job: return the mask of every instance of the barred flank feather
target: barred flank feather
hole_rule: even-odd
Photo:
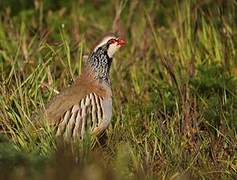
[[[107,123],[103,121],[109,121],[105,115],[105,107],[103,107],[103,104],[104,98],[99,96],[98,95],[94,93],[90,93],[90,94],[81,99],[79,103],[72,106],[70,110],[66,111],[66,113],[62,117],[56,129],[56,135],[58,136],[62,136],[66,139],[74,138],[73,139],[83,138],[84,135],[86,131],[89,131],[89,133],[93,133],[93,132],[96,128],[100,128],[100,125]],[[105,127],[101,127],[102,130]],[[111,109],[112,111],[112,107],[111,105]]]

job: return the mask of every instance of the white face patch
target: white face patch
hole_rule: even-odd
[[[108,49],[107,52],[109,57],[112,58],[114,54],[121,46],[119,45],[116,44],[118,43],[112,43],[114,44],[110,44]]]
[[[109,57],[112,58],[114,54],[121,46],[119,45],[116,44],[118,43],[113,43],[115,44],[110,44],[108,49],[107,52]],[[94,48],[94,52],[100,47],[107,43],[110,39],[117,39],[117,37],[113,36],[105,36],[107,37],[103,38],[101,42]]]

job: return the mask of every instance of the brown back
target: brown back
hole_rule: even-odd
[[[111,91],[102,84],[96,79],[94,78],[94,74],[87,66],[79,78],[77,79],[73,85],[67,88],[62,91],[56,96],[46,105],[46,109],[45,110],[41,115],[46,116],[47,121],[48,120],[49,124],[56,124],[68,109],[69,109],[74,105],[80,102],[80,100],[86,96],[88,94],[93,92],[100,96],[105,98],[111,96]]]

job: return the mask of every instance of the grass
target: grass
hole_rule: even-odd
[[[89,1],[34,1],[30,3],[25,0],[17,2],[13,0],[0,2],[0,123],[1,127],[0,148],[0,178],[5,179],[43,179],[75,179],[79,177],[85,179],[235,179],[237,171],[237,131],[237,26],[236,22],[237,14],[237,5],[234,0],[226,1],[156,1]],[[107,132],[107,138],[105,147],[90,149],[90,140],[74,145],[61,143],[57,143],[49,127],[45,127],[42,133],[35,135],[26,130],[31,121],[31,116],[34,111],[43,107],[57,92],[70,85],[80,73],[83,66],[83,56],[88,55],[96,41],[104,34],[111,31],[115,31],[126,37],[128,43],[126,47],[117,54],[113,62],[111,73],[113,92],[113,114],[112,123]]]

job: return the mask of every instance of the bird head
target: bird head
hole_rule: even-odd
[[[104,37],[94,49],[94,53],[95,52],[101,47],[104,48],[106,48],[108,56],[110,57],[108,58],[112,58],[115,52],[119,50],[119,48],[125,45],[126,43],[126,41],[114,35],[108,35]]]

